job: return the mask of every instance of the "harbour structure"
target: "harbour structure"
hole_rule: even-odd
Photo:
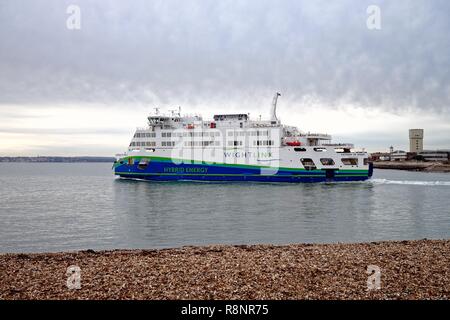
[[[161,114],[157,108],[148,118],[148,127],[137,129],[125,153],[119,154],[113,166],[115,174],[122,178],[126,178],[165,181],[179,180],[214,181],[302,182],[345,181],[366,180],[372,176],[372,166],[369,162],[367,152],[355,150],[354,145],[350,143],[332,143],[331,134],[303,132],[296,127],[282,124],[276,113],[277,104],[280,94],[276,93],[273,99],[269,120],[252,120],[249,114],[244,113],[232,114],[216,114],[211,121],[206,121],[199,115],[181,115],[180,109],[169,114]]]

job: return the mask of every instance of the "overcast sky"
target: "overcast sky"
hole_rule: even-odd
[[[193,0],[133,1],[114,0],[82,1],[43,0],[36,1],[0,0],[0,155],[100,155],[109,156],[125,151],[136,126],[145,126],[146,116],[156,106],[169,111],[180,104],[185,113],[202,113],[206,119],[216,113],[236,112],[249,113],[254,117],[268,117],[272,96],[277,91],[282,92],[277,113],[284,123],[297,126],[304,131],[317,131],[332,134],[335,141],[351,142],[370,151],[386,151],[391,144],[397,149],[408,149],[408,128],[425,128],[425,148],[450,148],[450,2],[446,0],[336,1]],[[81,9],[80,29],[67,29],[67,6],[74,4]],[[367,24],[369,4],[380,7],[381,29],[368,29]]]

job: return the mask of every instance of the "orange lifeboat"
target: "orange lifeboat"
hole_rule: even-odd
[[[287,144],[285,145],[292,146],[301,146],[301,142],[299,141],[290,141],[285,143]]]
[[[194,125],[192,124],[188,124],[187,127],[187,129],[194,129]]]

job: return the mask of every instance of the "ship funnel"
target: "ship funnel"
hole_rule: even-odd
[[[271,115],[271,121],[278,121],[276,114],[276,109],[278,97],[282,95],[281,94],[277,92],[274,97],[272,102]]]

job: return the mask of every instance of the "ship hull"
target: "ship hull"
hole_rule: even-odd
[[[367,180],[371,175],[371,170],[309,170],[293,168],[276,168],[250,165],[228,164],[194,163],[175,163],[168,159],[150,159],[147,165],[140,165],[138,159],[135,161],[120,161],[114,164],[114,174],[122,178],[158,181],[211,181],[215,182],[226,181],[278,182],[302,183],[342,181],[360,181]]]

